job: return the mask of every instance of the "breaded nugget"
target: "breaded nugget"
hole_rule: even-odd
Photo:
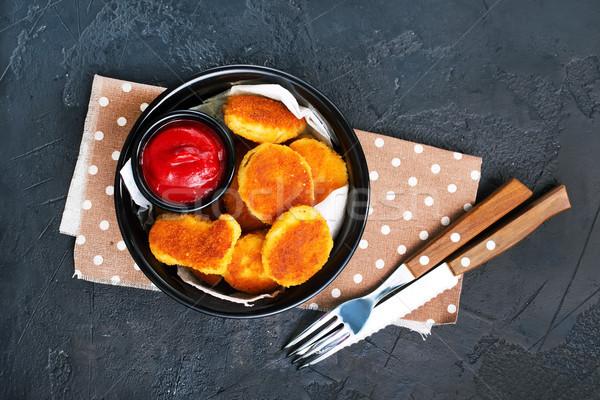
[[[248,95],[235,95],[228,98],[222,108],[225,123],[235,134],[258,143],[280,143],[295,137],[302,133],[306,128],[306,123],[305,119],[299,119],[294,116],[285,105],[278,101],[258,96]]]
[[[302,155],[310,166],[314,185],[315,203],[321,202],[333,191],[348,184],[348,177],[346,164],[340,155],[323,143],[317,140],[308,138],[303,138],[297,140],[290,144],[290,148]]]
[[[197,278],[211,286],[215,286],[222,280],[222,276],[213,274],[205,274],[201,272],[194,269],[191,269],[192,272]]]
[[[248,234],[243,236],[238,240],[234,249],[232,260],[223,276],[226,282],[234,288],[240,291],[251,294],[257,294],[273,292],[279,285],[274,281],[265,275],[262,263],[262,257],[261,252],[266,233],[265,231],[261,231]]]
[[[261,229],[266,228],[265,224],[253,215],[249,211],[245,203],[241,198],[238,191],[238,180],[239,166],[246,153],[256,145],[249,145],[250,142],[248,142],[242,139],[236,141],[236,171],[230,186],[223,196],[222,199],[224,207],[226,212],[234,217],[238,222],[243,232],[249,232]]]
[[[333,241],[327,224],[323,217],[313,208],[306,205],[292,208],[280,216],[268,232],[262,250],[262,258],[265,274],[284,287],[296,286],[305,282],[321,269],[328,259],[333,245]]]
[[[267,143],[264,143],[249,151],[243,159],[238,172],[238,181],[240,197],[245,203],[252,214],[265,223],[271,223],[283,212],[293,206],[300,205],[312,205],[314,201],[314,190],[310,167],[304,158],[298,153],[286,146]]]
[[[268,227],[267,225],[257,218],[249,211],[247,206],[240,196],[238,190],[237,179],[237,175],[235,175],[232,184],[225,194],[223,196],[223,202],[226,212],[234,217],[239,224],[243,232],[250,232]]]
[[[168,265],[180,265],[194,269],[206,274],[222,274],[231,260],[234,247],[241,233],[240,226],[232,216],[225,214],[221,215],[218,220],[212,222],[197,215],[189,214],[180,215],[174,214],[163,214],[156,220],[149,233],[150,250],[158,260]]]

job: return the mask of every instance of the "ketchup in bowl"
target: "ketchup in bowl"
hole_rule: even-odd
[[[227,155],[224,143],[216,132],[210,127],[200,121],[190,120],[175,120],[169,122],[157,130],[149,139],[142,149],[139,160],[143,177],[148,188],[158,197],[170,203],[186,205],[201,202],[213,193],[219,187],[226,172]]]

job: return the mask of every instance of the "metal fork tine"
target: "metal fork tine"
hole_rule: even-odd
[[[289,354],[288,353],[288,357],[298,354],[298,355],[302,355],[314,345],[325,337],[327,337],[336,332],[333,330],[340,322],[336,316],[328,326],[317,333],[312,337],[305,343],[300,346]]]
[[[333,316],[337,320],[337,315],[330,312],[325,314],[316,321],[285,346],[284,349],[287,349],[293,346],[303,340],[319,328],[327,321]]]
[[[306,360],[313,355],[322,351],[326,348],[331,344],[335,342],[340,338],[349,333],[348,329],[344,326],[343,326],[320,340],[316,342],[305,352],[295,359],[292,363],[296,363],[302,360]]]
[[[316,358],[298,367],[298,370],[308,367],[317,363],[325,359],[334,354],[342,348],[340,345],[346,340],[350,337],[350,333],[345,334],[340,340],[333,344],[326,350]]]

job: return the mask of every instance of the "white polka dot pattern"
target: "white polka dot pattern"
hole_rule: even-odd
[[[340,297],[341,293],[340,289],[336,288],[335,288],[331,291],[331,295],[333,298],[337,298]]]
[[[475,200],[476,184],[471,177],[471,172],[479,168],[479,163],[472,157],[440,150],[420,144],[399,141],[391,137],[374,136],[357,132],[368,162],[371,193],[368,218],[364,234],[352,259],[328,291],[316,296],[314,300],[324,310],[364,294],[365,287],[373,287],[392,272],[397,265],[407,256],[461,215],[465,203]],[[456,314],[447,313],[448,304],[458,305],[458,292],[449,297],[445,294],[431,301],[439,302],[439,313],[419,320],[434,319],[438,324],[454,321]],[[340,298],[334,298],[331,294],[333,287],[341,290]],[[425,258],[417,257],[417,263],[428,261],[427,267],[432,264],[425,254]],[[368,274],[364,272],[368,266],[372,266]]]

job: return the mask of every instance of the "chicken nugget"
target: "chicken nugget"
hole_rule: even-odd
[[[315,202],[317,204],[324,200],[330,193],[339,188],[348,184],[348,177],[346,164],[339,154],[322,142],[314,139],[306,138],[302,138],[291,143],[289,147],[303,156],[310,166],[314,184]]]
[[[266,236],[262,251],[262,258],[265,274],[284,287],[299,285],[305,282],[321,269],[328,259],[333,245],[333,241],[327,223],[323,218],[314,208],[307,206],[300,206],[292,208],[280,216],[273,225]]]
[[[222,201],[225,211],[234,217],[240,225],[243,232],[249,232],[265,228],[268,226],[253,215],[251,213],[245,203],[241,198],[238,191],[238,180],[239,166],[245,154],[256,145],[251,145],[243,139],[236,141],[236,171],[230,186],[223,196]]]
[[[278,101],[258,96],[248,95],[235,95],[227,98],[222,108],[225,123],[234,133],[247,139],[259,143],[280,143],[300,135],[306,128],[306,122],[304,118],[300,119],[296,118],[285,105]]]
[[[310,167],[304,158],[298,153],[283,145],[264,143],[249,151],[243,159],[239,169],[238,176],[239,193],[241,198],[245,203],[252,214],[262,221],[269,224],[273,222],[279,215],[291,207],[299,205],[312,205],[314,201],[314,190]]]
[[[259,231],[242,236],[237,242],[234,250],[232,260],[223,276],[226,282],[235,289],[250,294],[257,294],[273,292],[279,285],[274,281],[265,275],[262,260],[261,250],[265,239],[266,231]]]
[[[267,225],[253,215],[252,214],[245,203],[241,198],[238,191],[237,176],[235,176],[231,186],[223,196],[223,202],[226,212],[234,217],[239,224],[243,232],[250,232],[268,227]]]
[[[241,233],[241,228],[234,218],[226,214],[222,214],[217,221],[211,221],[194,214],[179,215],[175,214],[163,214],[156,220],[149,233],[150,250],[158,260],[168,265],[180,265],[194,269],[206,274],[223,274],[231,260],[234,247]]]

